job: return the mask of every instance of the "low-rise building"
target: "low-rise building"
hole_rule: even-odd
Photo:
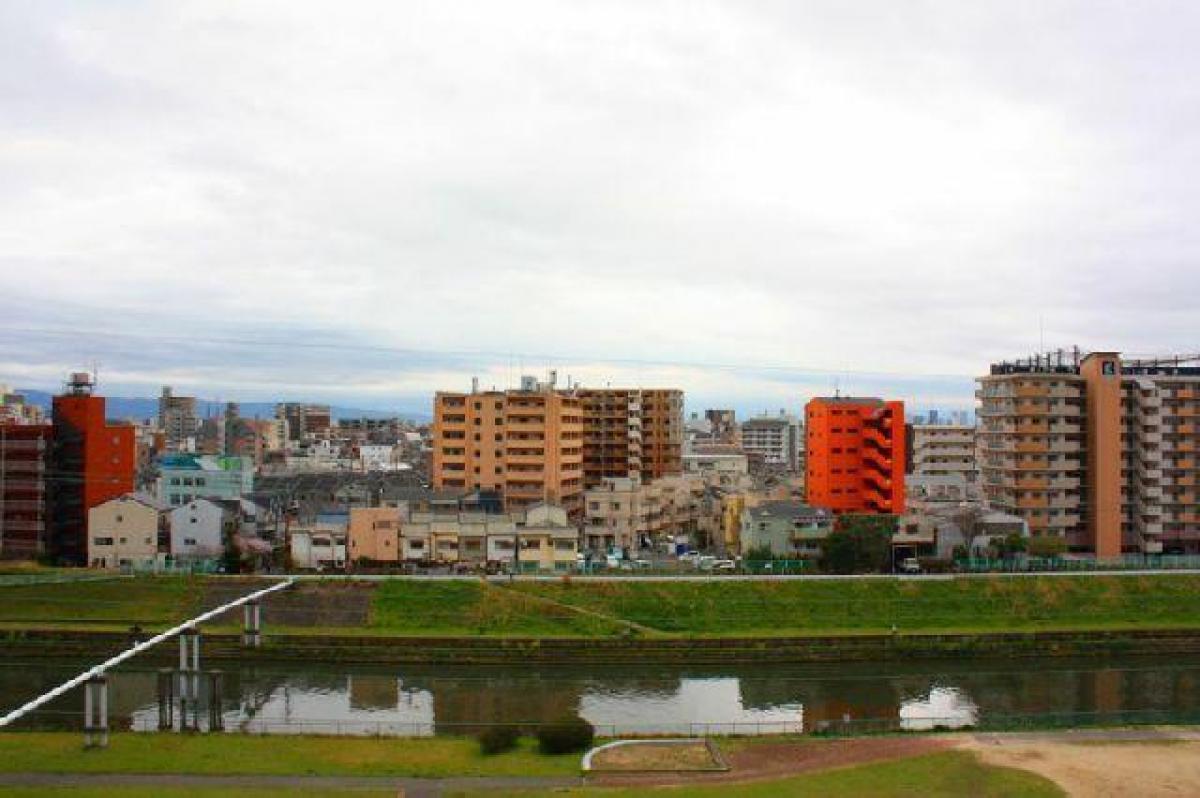
[[[682,459],[684,474],[699,476],[707,487],[715,487],[730,491],[748,491],[754,486],[749,471],[748,457],[742,453],[728,453],[714,454],[693,452],[684,455]]]
[[[236,532],[237,516],[221,503],[210,499],[197,498],[170,510],[170,555],[175,562],[189,562],[219,558],[224,550],[226,535]]]
[[[400,561],[403,557],[401,541],[401,525],[406,508],[396,507],[378,507],[376,508],[351,508],[349,515],[348,532],[349,558],[355,563],[364,560],[381,563],[394,563]]]
[[[576,566],[579,540],[578,530],[569,521],[566,511],[561,507],[539,503],[530,508],[526,513],[523,524],[517,527],[516,536],[518,553],[514,568],[522,572],[537,571],[562,572],[570,571]]]
[[[585,516],[584,537],[585,547],[595,552],[619,552],[633,559],[648,551],[663,551],[681,538],[695,540],[706,535],[709,543],[720,525],[720,505],[715,499],[706,500],[706,488],[703,478],[696,474],[660,478],[645,484],[638,478],[606,478],[600,486],[585,492],[584,501]]]
[[[345,526],[316,524],[311,526],[290,530],[289,535],[290,556],[293,568],[301,570],[339,570],[345,568],[347,561],[347,530]]]
[[[146,494],[130,493],[104,502],[88,510],[88,562],[90,567],[101,569],[131,568],[144,569],[156,567],[165,554],[160,545],[169,528],[167,510],[153,497]]]
[[[753,552],[769,551],[772,556],[797,559],[818,559],[820,555],[820,543],[833,530],[834,518],[833,512],[794,501],[769,501],[745,509],[742,515],[740,542],[743,556]]]

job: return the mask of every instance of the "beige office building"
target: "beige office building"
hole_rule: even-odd
[[[572,517],[579,513],[583,479],[583,420],[579,397],[555,389],[552,385],[523,379],[522,389],[502,391],[439,392],[435,395],[431,466],[433,488],[491,491],[501,494],[506,511],[520,511],[542,501],[562,506]]]
[[[1022,517],[1035,535],[1056,535],[1065,538],[1073,551],[1094,552],[1098,558],[1112,558],[1124,553],[1200,553],[1200,513],[1197,506],[1197,479],[1199,475],[1200,369],[1194,358],[1124,359],[1116,352],[1095,352],[1085,355],[1061,352],[1025,360],[995,364],[980,381],[979,457],[983,492],[991,507]]]

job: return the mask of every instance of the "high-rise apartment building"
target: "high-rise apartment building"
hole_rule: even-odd
[[[197,402],[195,397],[181,396],[174,395],[170,386],[163,386],[159,400],[158,423],[165,436],[166,447],[170,451],[180,451],[186,447],[189,438],[196,436],[200,426],[200,421],[197,415]]]
[[[467,393],[437,392],[434,401],[431,470],[433,488],[492,491],[502,494],[506,511],[520,510],[543,501],[563,506],[570,514],[579,514],[583,483],[583,420],[580,399],[568,392],[562,392],[545,383],[523,379],[522,390],[474,391]]]
[[[606,479],[638,477],[645,482],[682,473],[683,425],[683,392],[675,389],[579,389],[571,391],[580,399],[583,422],[584,483],[587,488],[599,485]]]
[[[54,441],[51,462],[52,472],[48,550],[60,561],[82,564],[86,562],[88,510],[106,501],[134,490],[137,461],[134,426],[107,424],[104,398],[93,395],[92,377],[86,373],[72,374],[64,394],[54,397],[52,410]]]
[[[1200,368],[1193,358],[1173,357],[1149,360],[1124,360],[1116,352],[1058,353],[994,365],[980,381],[980,463],[982,488],[990,506],[1023,517],[1033,534],[1062,536],[1073,551],[1092,552],[1099,558],[1114,558],[1125,552],[1156,553],[1200,553],[1200,513],[1197,502],[1200,471]]]
[[[332,424],[332,413],[330,405],[295,403],[281,403],[276,405],[276,418],[286,420],[289,440],[296,441],[301,441],[311,436],[318,435],[328,431]]]
[[[911,449],[912,475],[922,477],[961,477],[964,484],[973,484],[977,481],[976,438],[975,429],[972,425],[931,424],[915,425],[911,428]]]
[[[778,416],[760,416],[747,419],[741,426],[741,448],[750,458],[758,460],[768,465],[782,467],[797,473],[803,472],[804,444],[803,426],[799,419],[781,410]]]
[[[846,513],[903,513],[905,508],[905,483],[906,443],[904,405],[899,401],[886,401],[876,398],[827,397],[813,399],[806,405],[807,501],[812,506]]]
[[[22,424],[0,421],[0,559],[34,559],[45,553],[47,540],[46,466],[52,443],[52,427],[47,424]]]

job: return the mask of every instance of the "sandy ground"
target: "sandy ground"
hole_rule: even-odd
[[[708,748],[702,741],[669,745],[657,744],[631,745],[608,749],[595,755],[592,764],[594,772],[615,771],[698,771],[715,769],[718,765]]]
[[[718,742],[732,770],[725,773],[677,775],[655,774],[624,775],[618,774],[595,774],[593,783],[612,786],[729,783],[776,779],[807,772],[910,757],[951,748],[956,744],[952,740],[927,737],[879,737],[870,738],[776,742],[759,741],[741,746],[725,746]]]
[[[978,752],[986,763],[1024,769],[1047,777],[1064,789],[1069,795],[1082,797],[1133,796],[1156,798],[1200,795],[1200,741],[1075,742],[1011,739],[997,736],[964,741],[961,747]]]

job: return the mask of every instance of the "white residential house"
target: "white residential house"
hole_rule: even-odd
[[[292,565],[296,569],[309,570],[344,569],[347,561],[347,545],[348,531],[344,525],[333,525],[317,524],[310,527],[292,529],[289,533]]]
[[[207,499],[195,499],[170,511],[170,554],[175,561],[215,558],[223,554],[226,526],[237,522],[237,515],[219,502]]]

